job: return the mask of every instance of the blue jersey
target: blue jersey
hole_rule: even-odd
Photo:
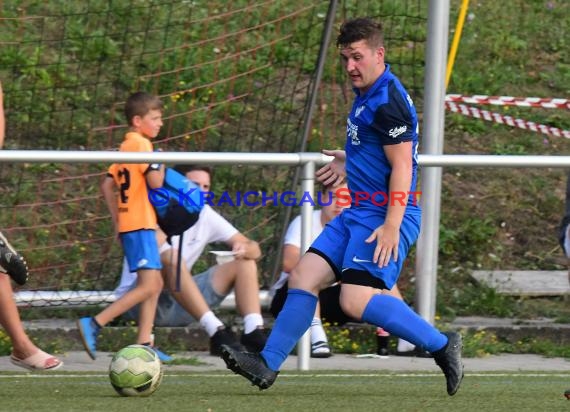
[[[352,198],[352,207],[370,209],[385,215],[389,203],[403,202],[408,195],[406,213],[416,215],[421,213],[417,197],[411,193],[416,191],[417,174],[418,126],[417,115],[412,100],[400,81],[391,73],[390,66],[386,65],[385,71],[365,94],[361,96],[358,89],[355,89],[356,96],[347,121],[346,162],[346,170],[348,178],[348,185]],[[392,169],[384,152],[384,146],[410,141],[413,143],[413,155],[412,180],[409,194],[389,194],[389,182]]]

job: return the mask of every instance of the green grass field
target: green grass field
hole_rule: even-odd
[[[331,371],[315,373],[283,373],[273,387],[263,392],[251,386],[241,377],[227,373],[167,373],[160,387],[150,398],[122,398],[114,392],[105,374],[74,373],[45,375],[5,373],[1,375],[0,411],[137,411],[275,411],[436,411],[502,411],[570,411],[570,402],[562,395],[570,386],[570,373],[507,373],[467,374],[459,392],[453,398],[446,395],[443,375],[436,373],[382,373]]]

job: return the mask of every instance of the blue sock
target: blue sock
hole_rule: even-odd
[[[278,372],[281,366],[298,341],[310,326],[312,321],[318,300],[316,296],[306,291],[299,289],[289,289],[287,298],[281,311],[276,319],[273,327],[261,355],[265,360],[269,368]]]
[[[381,327],[390,333],[406,340],[421,348],[430,352],[434,352],[444,347],[447,343],[447,337],[417,314],[403,301],[392,296],[379,294],[373,296],[370,300],[363,313],[362,318],[366,322]]]

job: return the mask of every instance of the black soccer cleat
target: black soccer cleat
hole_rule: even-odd
[[[256,352],[258,353],[262,351],[265,345],[267,338],[267,330],[260,328],[258,328],[247,334],[242,334],[240,342],[245,347],[248,352]]]
[[[231,329],[225,327],[218,330],[210,339],[210,354],[213,356],[221,356],[221,346],[226,345],[237,351],[242,351],[246,349],[239,343],[237,337]]]
[[[415,347],[415,348],[409,351],[396,351],[395,356],[407,357],[430,358],[433,358],[433,355],[428,351],[426,351],[418,347]]]
[[[240,351],[236,351],[227,345],[222,345],[222,357],[226,364],[227,368],[249,380],[254,385],[258,386],[260,390],[267,389],[274,383],[279,372],[269,369],[265,361],[261,355],[257,353],[244,352]]]
[[[447,393],[451,396],[455,394],[459,388],[464,375],[464,367],[462,361],[462,338],[460,334],[456,332],[447,332],[443,333],[448,337],[448,344],[443,348],[433,353],[433,356],[436,363],[442,370],[446,378],[447,388]]]
[[[14,281],[16,283],[21,286],[27,282],[29,274],[29,270],[25,260],[20,254],[19,255],[0,231],[0,272],[3,272],[9,275]]]

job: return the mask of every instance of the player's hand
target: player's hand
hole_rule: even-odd
[[[370,236],[366,239],[365,243],[371,243],[376,240],[377,242],[373,257],[373,262],[378,264],[380,268],[388,266],[388,265],[393,255],[394,262],[398,260],[399,230],[400,228],[385,224],[375,229]]]
[[[332,162],[322,167],[316,172],[317,180],[326,186],[336,186],[343,182],[346,175],[345,168],[346,153],[342,150],[323,150],[322,153],[329,156],[333,156],[334,158]]]

